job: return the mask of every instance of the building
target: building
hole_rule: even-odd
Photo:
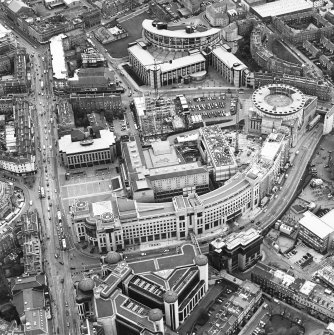
[[[129,61],[134,71],[145,84],[153,88],[173,84],[182,83],[191,79],[196,80],[202,80],[206,74],[206,61],[204,57],[201,53],[197,52],[190,55],[179,58],[169,61],[158,62],[146,48],[137,44],[128,48],[129,57]]]
[[[131,0],[124,0],[126,1],[120,0],[115,0],[109,1],[105,0],[103,1],[102,2],[102,6],[101,11],[103,16],[107,18],[108,17],[112,17],[123,14],[124,13],[132,9],[133,7],[134,2]]]
[[[41,274],[36,276],[19,277],[12,279],[11,286],[13,297],[13,301],[22,323],[24,320],[24,328],[25,334],[49,334],[46,304],[46,297],[48,294],[46,290],[46,276]]]
[[[303,15],[303,12],[310,12],[313,6],[311,1],[297,0],[292,1],[286,0],[276,0],[278,1],[269,2],[261,4],[251,5],[250,11],[256,15],[262,20],[267,21],[274,16],[279,17],[290,14],[299,15]],[[244,2],[248,2],[248,0],[243,0]]]
[[[201,8],[200,5],[201,5],[201,1],[199,0],[182,0],[181,2],[188,11],[192,14],[200,13],[199,12]]]
[[[14,199],[12,200],[14,192],[14,187],[12,183],[2,182],[1,180],[0,185],[0,219],[2,219],[6,218],[8,214],[10,214],[13,210],[13,203]]]
[[[327,294],[324,287],[320,285],[310,281],[290,275],[287,273],[273,267],[271,267],[260,262],[256,265],[251,274],[251,280],[260,286],[263,291],[268,294],[293,306],[298,309],[304,309],[309,314],[328,323],[334,321],[334,305],[332,296]]]
[[[168,328],[176,331],[182,323],[199,303],[208,289],[208,263],[205,255],[195,256],[194,265],[179,267],[175,269],[165,270],[169,273],[163,276],[158,272],[151,272],[139,274],[134,274],[131,268],[126,262],[122,261],[119,254],[111,252],[102,260],[102,278],[96,282],[97,277],[93,275],[91,278],[83,278],[75,284],[77,288],[77,295],[76,299],[79,315],[81,319],[94,315],[98,324],[102,325],[106,335],[117,334],[139,334],[143,333],[165,335],[165,324]]]
[[[252,86],[251,78],[250,76],[250,72],[245,64],[244,64],[233,54],[229,52],[223,47],[219,47],[212,50],[212,65],[218,73],[230,83],[237,87],[246,86]]]
[[[147,42],[151,42],[154,46],[163,48],[172,51],[185,51],[195,49],[203,49],[206,47],[215,45],[221,40],[219,28],[208,28],[202,25],[194,26],[174,25],[170,26],[166,23],[162,23],[147,19],[145,19],[142,24],[143,32],[143,36]]]
[[[326,253],[333,246],[334,228],[334,223],[330,222],[329,218],[333,218],[334,211],[330,212],[326,215],[321,218],[318,217],[311,212],[309,210],[302,215],[304,215],[299,221],[299,232],[298,236],[303,242],[311,247],[317,251],[322,253]]]
[[[12,225],[7,225],[3,224],[0,228],[0,262],[2,262],[6,256],[7,256],[15,250],[19,246],[16,229],[13,228]]]
[[[331,89],[329,85],[325,82],[305,77],[299,76],[295,76],[282,73],[264,73],[254,72],[254,86],[257,87],[263,86],[269,84],[273,84],[280,83],[290,85],[295,87],[302,91],[305,94],[315,96],[320,100],[328,101],[331,100]]]
[[[103,67],[107,66],[105,57],[103,55],[93,48],[87,48],[81,54],[82,67],[85,68],[89,67],[90,68]]]
[[[223,133],[219,126],[213,126],[211,127],[204,127],[200,129],[199,150],[204,161],[206,162],[210,172],[213,174],[213,177],[216,182],[222,182],[227,180],[237,173],[238,167],[234,154],[230,145],[229,144],[229,137],[230,139],[229,132]]]
[[[67,84],[66,91],[69,93],[82,93],[86,92],[99,93],[116,93],[116,86],[114,72],[107,67],[87,67],[75,70],[73,77],[67,79]]]
[[[313,41],[319,41],[322,36],[329,37],[333,36],[333,24],[326,20],[325,18],[315,11],[307,11],[302,13],[285,15],[280,17],[276,16],[273,19],[272,23],[282,38],[290,42],[294,45],[302,45],[306,40]],[[302,0],[298,0],[295,4],[302,3],[311,6],[311,4],[306,2]],[[304,27],[306,22],[307,25],[308,23],[308,27]]]
[[[26,100],[16,100],[13,113],[14,115],[14,122],[8,122],[5,127],[5,144],[6,150],[0,150],[0,167],[2,169],[18,175],[23,175],[34,174],[37,169],[36,165],[35,146],[34,126],[32,121],[33,117],[32,118],[33,109]]]
[[[247,230],[233,233],[223,238],[217,238],[209,244],[209,261],[212,266],[218,270],[226,269],[230,273],[234,271],[244,271],[255,264],[259,260],[262,258],[262,254],[261,249],[263,238],[255,228],[251,228]]]
[[[7,74],[11,72],[12,68],[11,63],[11,59],[13,59],[16,49],[14,36],[12,32],[6,28],[1,24],[0,25],[0,74]]]
[[[70,134],[72,129],[75,128],[75,123],[73,110],[71,105],[68,100],[59,100],[57,105],[58,125],[58,136],[61,137],[67,134]]]
[[[292,86],[281,83],[276,84],[269,84],[264,86],[260,86],[253,94],[251,99],[252,107],[249,107],[249,117],[250,115],[249,131],[258,131],[262,134],[267,134],[272,133],[273,129],[279,130],[284,128],[286,133],[290,135],[291,141],[291,145],[295,146],[301,134],[307,130],[307,124],[315,115],[317,107],[317,98],[305,95],[298,89]]]
[[[272,31],[268,27],[263,24],[257,24],[252,31],[251,35],[250,44],[250,51],[252,57],[259,66],[264,70],[275,73],[282,74],[286,74],[294,76],[303,76],[305,71],[308,69],[308,66],[302,66],[299,64],[292,63],[285,60],[279,58],[272,52],[271,48],[270,43],[264,43],[264,41],[275,38]]]
[[[247,280],[240,283],[238,283],[238,279],[223,273],[223,281],[227,281],[230,285],[237,286],[236,291],[227,299],[223,301],[219,314],[222,316],[215,320],[211,315],[209,320],[208,333],[213,334],[217,334],[232,335],[248,320],[250,316],[254,314],[261,304],[262,292],[259,286]]]
[[[22,226],[21,231],[22,233],[23,243],[22,247],[23,251],[24,273],[29,276],[39,274],[43,272],[43,265],[42,248],[40,240],[40,231],[37,212],[29,212],[21,216]]]
[[[103,111],[103,112],[107,119],[112,119],[113,113],[119,112],[122,108],[122,96],[118,93],[89,93],[74,93],[70,94],[69,99],[70,103],[72,106],[73,110],[79,111],[83,111],[87,113],[98,112]]]
[[[76,129],[72,131],[70,135],[66,135],[60,138],[59,143],[59,152],[61,159],[61,163],[67,168],[72,169],[96,165],[103,164],[107,164],[113,162],[116,156],[115,147],[115,135],[108,130],[99,130],[93,127],[90,127],[86,132]]]
[[[78,241],[85,240],[99,248],[99,251],[119,250],[126,246],[150,243],[154,241],[185,240],[192,231],[195,235],[204,236],[210,232],[218,231],[227,223],[232,222],[238,217],[259,206],[260,202],[259,194],[260,186],[260,178],[255,178],[244,173],[238,175],[218,189],[202,195],[190,194],[186,197],[180,196],[174,197],[172,202],[156,203],[143,203],[138,201],[118,198],[113,197],[112,201],[108,201],[107,208],[103,207],[98,211],[94,213],[94,206],[90,210],[90,204],[78,200],[73,207],[73,218]],[[101,215],[106,212],[107,218],[102,225],[93,217]]]
[[[228,25],[230,23],[228,14],[227,13],[227,1],[223,2],[218,2],[206,7],[206,11],[205,14],[211,26],[216,27],[224,27]]]
[[[103,27],[104,26],[95,29],[94,31],[94,35],[98,41],[99,40],[102,44],[108,44],[115,41],[128,37],[128,33],[120,24],[116,24],[115,26],[109,28]]]
[[[175,148],[167,141],[161,141],[153,143],[150,148],[143,149],[139,141],[122,142],[122,155],[124,162],[125,175],[122,179],[128,180],[133,199],[148,202],[156,202],[171,201],[173,197],[180,195],[186,196],[195,192],[199,194],[205,193],[209,191],[209,174],[206,166],[202,166],[199,162],[191,163],[181,163]]]

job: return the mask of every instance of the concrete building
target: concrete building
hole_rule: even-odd
[[[77,129],[73,130],[70,135],[63,136],[59,141],[59,152],[61,159],[61,163],[67,168],[72,169],[96,165],[111,163],[116,158],[115,145],[115,135],[108,130],[103,129],[103,130],[94,129],[94,127],[90,127],[86,133]]]
[[[133,7],[133,1],[131,0],[124,0],[126,1],[120,0],[115,0],[109,1],[106,0],[102,1],[102,6],[101,11],[103,16],[106,17],[113,17],[119,15],[120,15],[132,9]]]
[[[260,286],[263,291],[268,294],[293,306],[298,309],[304,309],[309,314],[328,323],[334,321],[334,303],[331,295],[326,294],[324,287],[320,285],[310,281],[290,275],[285,272],[269,266],[262,263],[258,263],[253,270],[251,276],[252,281]]]
[[[230,273],[234,271],[244,271],[255,264],[262,256],[261,249],[263,238],[258,231],[253,228],[247,229],[249,230],[233,233],[226,237],[222,238],[218,238],[209,244],[209,260],[211,265],[218,270],[226,269]]]
[[[5,219],[9,213],[10,214],[13,210],[13,203],[14,199],[12,200],[13,195],[14,193],[14,189],[13,185],[6,182],[1,181],[0,184],[0,219]]]
[[[300,227],[298,236],[303,242],[311,247],[317,251],[321,253],[325,253],[333,247],[334,229],[334,222],[330,222],[333,218],[334,212],[333,210],[324,216],[320,218],[313,214],[312,212],[308,211],[304,213],[302,218],[299,221],[299,225]]]
[[[212,65],[218,73],[222,75],[227,81],[237,87],[246,86],[252,86],[250,72],[245,64],[244,64],[233,54],[229,52],[223,47],[217,47],[212,52]]]
[[[165,335],[165,325],[170,329],[176,331],[199,303],[207,291],[208,285],[208,264],[206,256],[202,255],[195,257],[195,265],[179,267],[175,269],[165,270],[169,272],[163,276],[159,273],[152,273],[134,274],[129,265],[121,259],[119,254],[110,252],[103,260],[101,271],[102,278],[97,281],[97,276],[82,279],[76,283],[76,300],[80,318],[84,319],[88,316],[95,316],[98,324],[102,325],[105,335],[140,334],[147,333]]]
[[[198,80],[203,79],[206,74],[206,61],[203,55],[199,52],[170,61],[162,62],[157,61],[146,48],[137,44],[128,48],[129,56],[129,61],[132,67],[135,72],[145,84],[153,88],[173,84],[182,83],[189,79]]]

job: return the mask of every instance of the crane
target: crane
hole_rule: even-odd
[[[158,70],[158,66],[161,64],[163,64],[167,62],[165,61],[158,61],[155,59],[154,58],[154,63],[146,65],[148,67],[153,66],[153,78],[155,94],[155,98],[158,99],[159,97],[159,91],[158,78],[157,74]],[[171,64],[172,62],[172,60],[167,61]]]

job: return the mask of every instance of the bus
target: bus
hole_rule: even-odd
[[[66,250],[66,246],[67,248],[66,244],[66,240],[64,237],[62,240],[62,246],[63,250]]]
[[[40,84],[42,91],[44,88],[44,82],[42,80]]]

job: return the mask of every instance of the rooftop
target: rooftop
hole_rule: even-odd
[[[222,60],[224,64],[226,64],[230,69],[234,68],[236,70],[248,69],[246,68],[248,67],[233,54],[232,53],[227,51],[224,47],[220,46],[220,47],[214,49],[213,52],[218,59]]]
[[[303,217],[299,220],[299,224],[301,225],[317,236],[322,239],[326,238],[328,235],[334,232],[334,228],[328,225],[323,219],[318,217],[310,211],[306,211],[303,215]]]
[[[72,142],[71,135],[65,135],[59,139],[59,151],[67,154],[68,155],[87,152],[91,152],[101,150],[106,150],[111,146],[115,144],[115,137],[113,133],[108,130],[104,129],[100,131],[100,138],[96,138],[92,139],[92,143],[89,145],[82,145],[82,141]]]
[[[63,34],[62,34],[55,36],[50,39],[50,52],[52,56],[52,65],[54,79],[55,78],[59,80],[64,79],[62,80],[67,79],[68,76],[66,63],[62,40],[67,36]]]
[[[273,16],[280,16],[300,12],[300,11],[311,10],[313,6],[310,2],[306,2],[305,0],[276,0],[278,1],[271,2],[264,4],[256,6],[252,6],[255,13],[262,18],[267,18]]]

